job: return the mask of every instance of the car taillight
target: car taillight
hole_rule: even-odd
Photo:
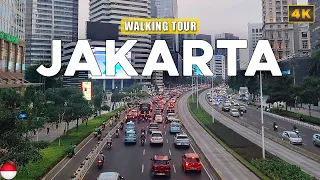
[[[100,161],[99,159],[98,163],[102,163],[101,159]]]
[[[125,119],[129,118],[127,117],[126,115]]]
[[[186,166],[188,166],[188,163],[186,163]]]

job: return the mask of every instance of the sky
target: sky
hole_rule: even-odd
[[[228,32],[240,37],[240,39],[247,39],[248,35],[247,24],[250,23],[262,23],[262,11],[261,0],[193,0],[178,0],[178,14],[179,18],[198,18],[200,21],[200,33],[206,34],[210,34],[213,36],[216,34]],[[85,23],[88,19],[89,15],[89,0],[79,0],[79,38],[84,40],[85,36]],[[240,58],[244,61],[248,61],[248,50],[240,50]],[[298,4],[307,4],[307,0],[298,0]]]

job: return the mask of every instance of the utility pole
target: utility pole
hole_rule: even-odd
[[[196,96],[197,100],[197,109],[199,109],[199,99],[198,88],[199,90],[198,85],[198,76],[196,76],[197,80],[196,78],[196,88],[197,98]]]
[[[262,130],[261,128],[262,132],[261,130],[262,140],[262,156],[264,160],[265,158],[265,150],[264,135],[264,126],[263,107],[262,100],[263,102],[262,86],[262,74],[260,70],[260,97],[261,113],[261,120]]]
[[[214,77],[212,75],[212,86],[211,95],[212,109],[212,123],[214,123],[215,122],[214,117],[214,102],[213,104],[214,99],[213,101],[214,95],[213,97],[214,83],[213,85],[214,79],[213,81]]]

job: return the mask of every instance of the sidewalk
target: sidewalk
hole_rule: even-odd
[[[58,138],[59,136],[63,135],[65,129],[66,123],[64,122],[62,122],[58,124],[58,129],[56,129],[56,123],[48,123],[44,125],[43,129],[39,130],[38,135],[33,135],[33,131],[32,133],[33,137],[32,138],[33,141],[47,141],[51,142]],[[69,123],[69,130],[75,127],[76,127],[77,121],[75,120]],[[102,111],[101,115],[102,114],[105,114],[109,112],[107,111]],[[82,120],[79,120],[79,125],[83,124],[82,123]],[[49,134],[47,134],[47,128],[51,128],[49,130]],[[92,119],[92,117],[88,119]]]

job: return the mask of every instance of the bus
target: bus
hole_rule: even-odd
[[[139,108],[139,115],[143,117],[151,117],[152,110],[152,106],[150,102],[143,102],[145,103],[140,103]]]

